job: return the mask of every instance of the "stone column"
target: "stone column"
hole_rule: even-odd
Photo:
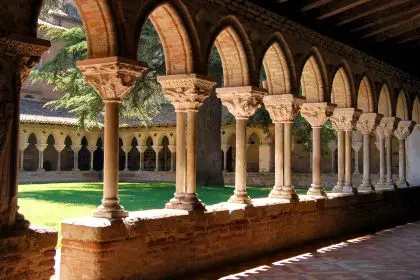
[[[355,175],[359,175],[360,174],[359,165],[359,152],[362,147],[362,142],[353,142],[352,145],[352,147],[355,153],[355,157],[354,170],[353,174]]]
[[[104,184],[102,204],[97,209],[93,215],[96,217],[112,219],[127,217],[128,213],[124,211],[124,208],[120,205],[118,195],[119,151],[119,108],[121,99],[129,93],[135,84],[137,77],[141,75],[145,68],[145,65],[137,61],[125,59],[120,57],[110,57],[106,58],[92,59],[77,62],[78,66],[82,72],[86,81],[90,83],[102,97],[105,103],[104,126]]]
[[[275,184],[272,191],[270,192],[269,197],[293,200],[298,200],[298,196],[292,184],[291,171],[291,151],[292,147],[291,130],[291,125],[298,113],[300,105],[303,104],[304,99],[295,97],[291,94],[284,94],[280,95],[270,95],[264,96],[264,103],[275,125]]]
[[[362,135],[363,139],[363,179],[361,184],[359,187],[358,191],[369,192],[375,190],[373,186],[371,181],[370,160],[370,137],[371,133],[375,130],[379,123],[382,116],[375,113],[362,113],[357,123],[357,128]]]
[[[71,147],[74,153],[74,158],[73,169],[71,170],[76,171],[80,171],[78,164],[78,156],[80,149],[81,151],[82,146],[80,145],[72,145]]]
[[[141,171],[144,170],[144,152],[146,151],[147,147],[148,146],[142,145],[138,145],[140,146],[136,146],[136,147],[139,152],[140,156],[139,158],[140,162],[139,166]]]
[[[48,147],[48,144],[44,143],[42,144],[37,144],[36,146],[39,152],[39,166],[37,171],[45,171],[44,167],[43,166],[43,158],[45,149]]]
[[[130,150],[131,152],[132,146],[124,146],[126,145],[122,146],[122,150],[124,151],[125,155],[125,167],[123,171],[129,171],[128,164],[128,157]]]
[[[388,189],[393,189],[396,187],[395,186],[392,179],[391,158],[392,160],[392,144],[391,140],[396,126],[397,120],[395,117],[383,117],[380,124],[382,126],[385,140],[386,156],[386,175],[385,188]]]
[[[385,189],[385,170],[386,166],[385,157],[385,142],[384,138],[383,129],[381,126],[378,126],[375,131],[377,138],[377,147],[379,151],[380,157],[380,166],[379,177],[375,186],[375,190],[378,190]]]
[[[21,143],[20,146],[20,162],[19,160],[20,171],[24,171],[24,152],[27,148],[29,145],[29,143],[27,142],[23,143]]]
[[[218,98],[222,100],[223,105],[227,107],[230,113],[235,116],[236,122],[236,152],[235,175],[235,189],[234,194],[228,201],[234,203],[251,204],[251,199],[247,193],[246,187],[247,175],[247,162],[246,158],[247,154],[247,148],[246,125],[248,118],[254,114],[257,109],[261,106],[263,95],[266,94],[266,90],[248,86],[238,87],[219,88],[216,90]]]
[[[153,150],[154,150],[156,155],[155,162],[155,170],[154,170],[155,172],[159,171],[159,154],[163,147],[164,146],[152,146]]]
[[[223,171],[227,172],[227,153],[230,147],[230,145],[224,144],[223,145],[222,143],[221,148],[223,152]]]
[[[333,126],[338,132],[338,147],[339,151],[338,164],[338,182],[336,187],[334,187],[334,191],[336,192],[353,193],[357,192],[357,188],[353,187],[352,180],[352,131],[355,126],[360,115],[360,111],[353,108],[336,108],[333,114],[330,119]],[[342,180],[343,172],[344,168],[344,185]]]
[[[328,147],[330,151],[331,155],[331,174],[334,175],[335,173],[335,149],[336,151],[338,146],[336,141],[332,141],[328,143]]]
[[[98,148],[97,146],[89,145],[86,148],[89,150],[90,154],[90,169],[88,170],[95,170],[93,169],[94,165],[94,153],[97,149]]]
[[[170,99],[177,113],[176,144],[176,152],[177,156],[176,169],[176,190],[175,197],[164,207],[172,209],[183,209],[189,211],[203,211],[205,208],[203,203],[198,199],[196,187],[196,125],[197,113],[206,98],[210,96],[211,91],[216,83],[214,79],[194,74],[182,75],[160,76],[158,80],[165,92],[165,96]],[[187,142],[187,146],[185,146],[185,126],[186,118],[188,119]],[[187,158],[184,156],[187,151]]]
[[[175,168],[175,160],[174,162],[176,150],[175,147],[175,145],[168,145],[168,148],[171,154],[171,160],[170,165],[171,163],[170,170],[168,171],[173,172],[174,172]]]
[[[320,103],[304,103],[301,107],[301,113],[304,118],[308,121],[312,128],[313,135],[312,140],[313,141],[312,148],[312,183],[310,188],[308,191],[308,195],[317,196],[327,196],[321,180],[321,129],[332,113],[333,107],[329,104],[325,102]]]
[[[61,153],[64,149],[66,147],[65,145],[55,144],[54,147],[58,153],[57,167],[57,171],[61,171]]]
[[[404,188],[408,187],[408,184],[406,180],[406,145],[406,140],[407,138],[410,134],[413,128],[413,122],[409,121],[400,121],[397,128],[394,132],[394,135],[398,138],[399,142],[399,179],[397,183],[397,187],[400,188]]]

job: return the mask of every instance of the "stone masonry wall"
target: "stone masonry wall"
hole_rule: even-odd
[[[122,221],[111,221],[89,217],[68,220],[62,223],[62,238],[61,279],[156,279],[171,278],[219,265],[225,265],[232,261],[236,262],[272,251],[300,245],[306,242],[342,234],[376,229],[385,226],[390,226],[420,217],[420,188],[405,189],[358,195],[329,195],[328,199],[317,199],[301,196],[301,202],[295,203],[270,199],[254,199],[254,208],[224,203],[207,207],[207,213],[190,214],[181,210],[153,210],[130,213],[129,217]]]
[[[15,280],[35,279],[38,280],[48,280],[54,273],[54,265],[55,247],[57,243],[57,232],[44,227],[31,227],[26,231],[12,234],[7,236],[0,236],[0,279]]]

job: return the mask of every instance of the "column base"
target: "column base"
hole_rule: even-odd
[[[40,172],[45,172],[46,170],[42,168],[43,169],[39,168],[35,171]]]
[[[371,192],[375,191],[375,187],[371,184],[371,181],[363,181],[361,185],[359,187],[358,191],[361,192]]]
[[[345,183],[342,190],[342,193],[350,193],[357,194],[357,188],[356,188],[351,184],[353,183]]]
[[[375,186],[375,190],[385,190],[394,189],[394,188],[393,184],[391,187],[384,182],[378,182]]]
[[[282,186],[273,186],[273,188],[270,193],[269,196],[271,198],[280,198],[282,191]]]
[[[307,195],[312,196],[319,196],[326,197],[327,195],[323,186],[324,185],[321,185],[311,184],[311,186],[308,191],[307,194]]]
[[[343,191],[343,189],[344,183],[338,182],[337,183],[333,188],[332,191],[334,193],[342,193]]]
[[[272,191],[270,192],[269,197],[271,198],[286,199],[292,201],[298,201],[299,199],[299,197],[295,190],[293,186],[286,186],[278,187],[274,186]]]
[[[397,188],[405,188],[409,187],[408,183],[404,180],[405,181],[398,181],[396,185]]]
[[[128,217],[128,212],[123,210],[125,209],[119,204],[119,199],[102,199],[102,205],[98,206],[95,212],[93,213],[93,217],[100,218],[114,219],[118,219]]]
[[[232,203],[247,204],[251,204],[252,202],[251,198],[248,195],[246,191],[239,191],[235,190],[233,195],[229,198],[228,202]]]
[[[175,193],[174,196],[165,206],[166,209],[172,209],[185,210],[190,212],[195,211],[205,211],[205,204],[203,204],[201,200],[199,200],[196,193]]]
[[[396,186],[393,181],[387,181],[385,184],[385,186],[389,189],[395,189]]]

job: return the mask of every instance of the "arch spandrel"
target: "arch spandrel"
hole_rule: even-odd
[[[359,87],[357,97],[357,109],[361,109],[363,113],[372,113],[374,110],[373,97],[371,83],[368,77],[364,76],[361,81]]]
[[[315,51],[306,61],[303,68],[300,78],[301,94],[306,98],[306,102],[324,102],[325,82],[324,74],[322,74],[326,72],[321,69],[322,66],[320,62],[321,60]]]
[[[379,95],[378,106],[378,113],[383,115],[385,117],[391,117],[392,115],[392,106],[390,93],[389,88],[387,85],[388,84],[383,84]]]
[[[331,93],[331,102],[337,105],[338,108],[348,108],[352,107],[352,96],[351,83],[347,73],[343,67],[340,67],[336,72],[334,76],[333,81]]]
[[[405,93],[404,91],[401,91],[398,96],[396,108],[396,117],[401,119],[402,120],[409,120],[408,105]]]

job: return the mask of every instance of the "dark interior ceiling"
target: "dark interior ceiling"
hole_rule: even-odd
[[[420,78],[420,0],[251,0],[252,2],[320,33],[354,47],[368,54],[406,71]]]

